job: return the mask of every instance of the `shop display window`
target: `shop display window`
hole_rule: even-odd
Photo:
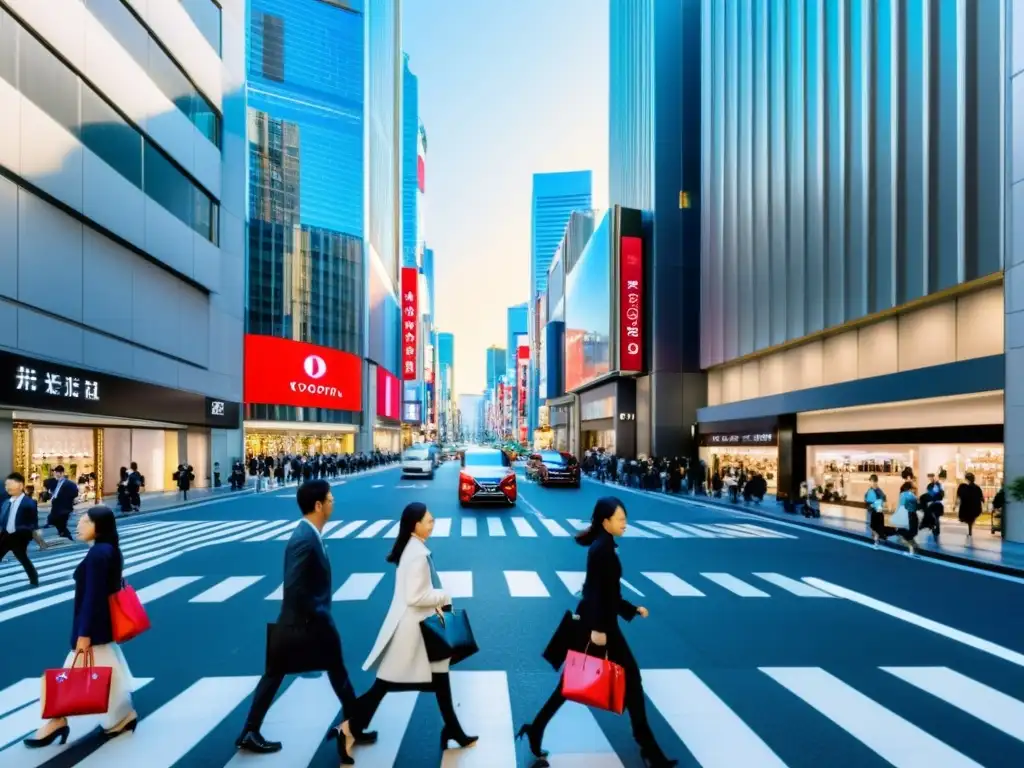
[[[319,453],[324,454],[342,454],[354,452],[355,435],[351,433],[297,433],[247,432],[245,437],[246,447],[246,456],[275,456],[279,454],[298,455]]]
[[[701,447],[700,458],[706,463],[708,474],[708,481],[716,471],[720,476],[730,469],[738,472],[741,468],[749,473],[754,472],[761,474],[765,479],[769,494],[773,494],[777,491],[778,473],[778,447],[754,447],[724,446],[722,447]]]
[[[48,486],[55,486],[56,482],[46,483],[53,479],[52,473],[55,466],[62,465],[67,475],[79,486],[80,500],[96,500],[95,434],[93,429],[89,428],[31,426],[29,431],[30,447],[30,464],[27,482],[37,500],[43,503],[49,500]]]

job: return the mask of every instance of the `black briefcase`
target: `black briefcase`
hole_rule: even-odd
[[[452,666],[478,652],[479,648],[475,640],[466,611],[454,609],[448,612],[433,614],[422,621],[420,625],[429,661],[434,662],[449,659]]]
[[[265,674],[269,676],[281,676],[325,671],[335,666],[340,660],[340,641],[336,632],[328,625],[312,622],[301,624],[272,623],[267,625]]]

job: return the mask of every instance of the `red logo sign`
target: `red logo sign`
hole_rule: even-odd
[[[625,372],[638,372],[642,371],[643,333],[643,271],[642,240],[637,237],[622,237],[620,241],[620,297],[619,370]]]
[[[378,366],[376,375],[377,397],[377,417],[395,420],[400,419],[401,386],[397,377],[382,367]]]
[[[362,359],[352,354],[321,346],[269,336],[246,334],[244,344],[244,399],[247,404],[261,404],[357,411],[362,410]]]
[[[419,317],[418,308],[418,270],[413,267],[403,267],[401,273],[401,283],[402,335],[401,342],[402,356],[402,380],[416,380],[417,376],[418,322]]]

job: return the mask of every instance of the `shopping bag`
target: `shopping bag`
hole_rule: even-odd
[[[910,528],[908,510],[902,505],[900,505],[890,518],[890,523],[893,527],[906,530]]]
[[[88,651],[78,651],[72,661],[70,668],[46,670],[42,677],[42,690],[41,694],[42,720],[75,716],[102,714],[108,711],[113,668],[94,666],[93,652],[91,647]],[[81,658],[83,666],[76,666]]]
[[[433,662],[449,659],[452,666],[477,653],[479,649],[469,623],[468,614],[462,610],[453,609],[447,613],[437,612],[423,620],[420,625],[429,661]]]
[[[118,644],[126,642],[150,629],[151,623],[137,594],[133,588],[122,581],[122,587],[117,593],[110,595],[109,600],[113,639]]]
[[[566,658],[562,676],[562,694],[565,699],[618,714],[623,713],[625,696],[625,673],[621,666],[604,658],[595,657],[576,651],[570,651]]]

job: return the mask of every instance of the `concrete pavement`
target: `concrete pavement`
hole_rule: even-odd
[[[529,720],[558,680],[539,655],[582,581],[585,553],[571,538],[602,493],[619,493],[630,515],[631,534],[621,541],[625,596],[652,611],[625,629],[643,671],[652,723],[666,752],[686,765],[719,768],[884,766],[1024,766],[1024,626],[1021,579],[920,559],[728,510],[585,484],[582,489],[544,489],[522,481],[516,509],[461,510],[456,501],[457,466],[445,465],[432,481],[401,480],[396,469],[347,479],[335,486],[336,508],[326,541],[334,572],[335,612],[358,691],[372,682],[360,668],[390,601],[395,571],[384,562],[402,506],[410,500],[426,501],[438,521],[430,547],[445,585],[470,615],[482,651],[453,671],[456,700],[466,729],[483,737],[475,748],[441,754],[437,742],[440,725],[436,707],[424,693],[389,697],[373,725],[382,732],[379,745],[357,751],[358,766],[478,766],[490,768],[530,764],[524,748],[512,741],[513,725]],[[0,768],[43,765],[210,766],[244,764],[335,766],[337,757],[321,737],[338,710],[325,680],[313,675],[287,683],[263,730],[286,745],[277,757],[238,759],[232,746],[263,663],[265,625],[279,609],[283,544],[297,520],[293,488],[121,522],[127,577],[145,599],[155,628],[124,647],[139,686],[135,704],[143,718],[137,732],[103,745],[85,736],[90,724],[73,722],[69,747],[30,752],[17,742],[38,723],[39,672],[60,662],[67,650],[74,568],[82,555],[79,547],[35,555],[42,585],[29,591],[17,562],[0,565],[0,644],[9,663],[0,664]],[[556,768],[641,765],[626,719],[569,704],[553,721],[544,740]]]

